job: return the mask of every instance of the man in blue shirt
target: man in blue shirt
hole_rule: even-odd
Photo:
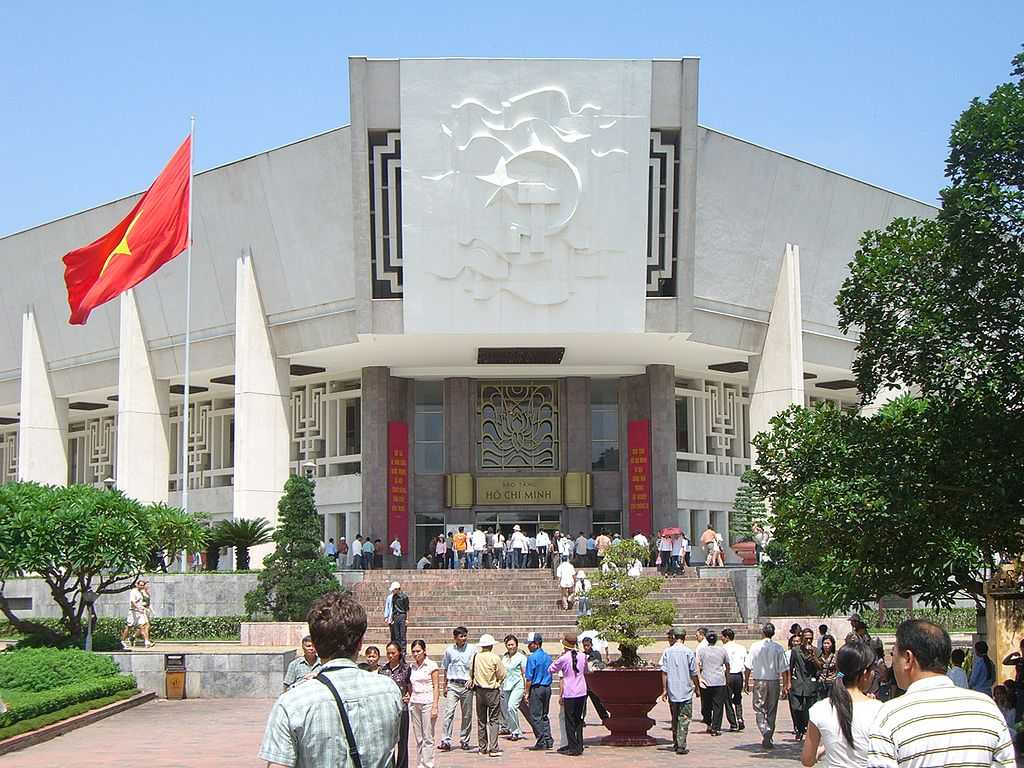
[[[553,658],[542,649],[543,638],[538,632],[530,632],[527,637],[528,648],[530,652],[525,671],[525,695],[528,701],[537,741],[535,745],[527,748],[536,751],[547,750],[553,748],[553,740],[551,734],[549,716],[552,676],[550,670]]]
[[[670,647],[663,652],[660,662],[663,688],[662,700],[669,702],[672,719],[673,747],[677,754],[688,754],[687,741],[689,726],[692,719],[692,699],[694,695],[701,696],[700,692],[695,655],[685,644],[686,631],[682,626],[673,626],[670,632]]]

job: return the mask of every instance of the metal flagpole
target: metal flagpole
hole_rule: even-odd
[[[195,117],[191,115],[190,122],[189,193],[188,220],[188,233],[186,259],[185,332],[184,347],[184,376],[181,439],[181,475],[182,479],[181,494],[182,509],[187,513],[189,509],[188,499],[189,483],[189,465],[188,446],[190,433],[189,418],[191,367],[190,351],[191,341],[191,278],[193,230],[194,179]],[[183,551],[181,555],[181,572],[187,571],[187,553]]]

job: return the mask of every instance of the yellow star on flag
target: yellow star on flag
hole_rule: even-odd
[[[133,228],[143,213],[143,209],[140,209],[127,228],[124,235],[120,241],[107,257],[100,271],[101,278],[116,255],[126,255],[130,257],[132,255],[128,241],[128,238]]]

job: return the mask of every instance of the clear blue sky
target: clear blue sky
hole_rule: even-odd
[[[30,2],[4,0],[0,23],[0,236],[145,189],[186,133],[189,114],[198,115],[196,167],[201,170],[348,123],[347,56],[420,57],[458,56],[628,58],[700,56],[700,119],[701,123],[929,202],[942,185],[949,126],[973,96],[985,95],[1008,78],[1010,60],[1024,39],[1024,2],[748,2],[525,2],[347,2]]]

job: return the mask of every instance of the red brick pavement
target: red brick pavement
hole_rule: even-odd
[[[149,768],[185,768],[213,766],[220,768],[253,768],[264,765],[255,757],[272,701],[268,700],[155,701],[37,746],[5,756],[0,762],[6,768],[105,768],[128,763]],[[479,768],[483,765],[513,768],[538,768],[538,763],[554,766],[562,764],[602,768],[634,767],[640,759],[645,766],[706,767],[710,761],[730,768],[792,766],[799,760],[799,746],[791,739],[788,709],[784,702],[780,705],[776,748],[770,752],[762,751],[748,697],[745,701],[748,729],[714,738],[703,733],[703,724],[693,723],[689,739],[690,755],[677,757],[671,750],[671,733],[668,727],[668,705],[659,702],[652,715],[658,722],[650,733],[660,741],[656,747],[620,748],[599,746],[600,738],[608,732],[598,724],[585,727],[586,753],[580,758],[566,758],[554,752],[537,753],[525,750],[532,741],[509,742],[502,739],[503,759],[492,761],[467,752],[437,753],[436,768]],[[556,741],[558,737],[557,704],[552,700],[552,723]],[[415,768],[415,744],[411,744],[410,767]],[[596,721],[592,711],[588,711],[590,723]]]

